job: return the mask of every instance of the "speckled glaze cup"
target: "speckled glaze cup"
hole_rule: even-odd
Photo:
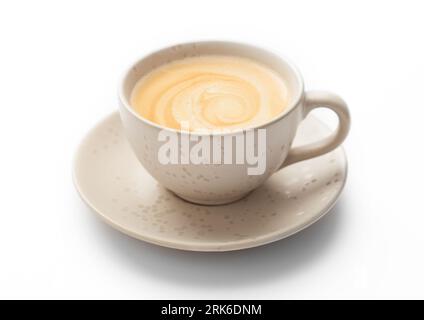
[[[135,63],[125,74],[119,89],[120,114],[126,135],[138,159],[148,172],[162,185],[180,197],[193,203],[213,205],[230,203],[243,197],[266,181],[275,172],[288,165],[327,153],[339,146],[347,135],[350,125],[350,117],[346,103],[335,94],[319,91],[305,92],[302,78],[296,67],[285,59],[267,50],[241,43],[214,41],[194,42],[171,46],[151,53]],[[129,103],[132,90],[139,79],[153,69],[174,60],[201,55],[231,55],[252,59],[271,68],[284,79],[290,94],[289,104],[283,113],[263,125],[253,128],[253,130],[266,129],[266,165],[264,173],[260,175],[249,175],[247,169],[252,166],[248,164],[160,164],[158,157],[159,148],[164,144],[158,138],[160,130],[169,130],[180,137],[189,133],[163,127],[139,116],[132,108]],[[301,147],[291,148],[298,125],[310,111],[319,107],[325,107],[334,111],[339,118],[339,125],[333,134],[322,140]],[[234,137],[247,134],[245,130],[228,133],[213,133],[213,135],[230,135]],[[205,133],[191,134],[201,136]]]

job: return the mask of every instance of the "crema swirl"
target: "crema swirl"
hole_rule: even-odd
[[[230,56],[199,56],[174,61],[155,69],[139,80],[132,93],[131,100],[131,105],[139,115],[162,126],[177,129],[183,128],[191,131],[229,129],[244,129],[256,126],[267,122],[282,112],[286,108],[288,99],[287,89],[282,78],[269,68],[252,60]]]

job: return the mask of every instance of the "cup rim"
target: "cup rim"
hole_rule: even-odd
[[[164,130],[176,133],[182,133],[197,136],[218,136],[233,135],[245,132],[244,131],[261,129],[281,120],[293,112],[299,104],[304,94],[304,81],[298,68],[290,59],[276,51],[263,46],[258,46],[243,42],[220,40],[201,40],[197,41],[181,42],[161,47],[158,49],[149,51],[135,61],[126,69],[121,78],[118,90],[118,96],[122,106],[124,106],[126,110],[136,118],[146,124],[161,130]],[[260,50],[272,54],[285,62],[297,80],[299,85],[299,89],[294,98],[288,105],[286,109],[280,114],[266,122],[259,125],[222,132],[196,132],[172,128],[161,125],[144,118],[134,111],[124,93],[124,84],[129,74],[135,66],[148,57],[154,54],[171,48],[177,46],[187,46],[200,43],[205,44],[233,44]]]

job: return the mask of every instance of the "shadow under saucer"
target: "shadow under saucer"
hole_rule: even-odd
[[[318,222],[305,230],[283,240],[259,247],[245,250],[226,252],[196,252],[177,250],[156,246],[127,236],[114,230],[93,217],[91,219],[94,229],[107,250],[137,272],[150,275],[172,283],[195,287],[218,287],[247,286],[283,278],[287,278],[305,268],[312,266],[318,259],[322,259],[333,243],[337,242],[337,236],[342,228],[346,203],[346,199],[342,197],[329,213]]]

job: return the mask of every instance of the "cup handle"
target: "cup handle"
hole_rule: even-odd
[[[279,169],[300,161],[319,156],[329,152],[333,150],[341,144],[348,134],[350,126],[350,117],[347,105],[339,96],[325,91],[312,91],[305,94],[304,112],[303,117],[306,117],[308,113],[312,111],[313,109],[323,107],[331,109],[338,117],[339,124],[337,129],[329,136],[319,141],[302,146],[290,149],[286,159]]]

